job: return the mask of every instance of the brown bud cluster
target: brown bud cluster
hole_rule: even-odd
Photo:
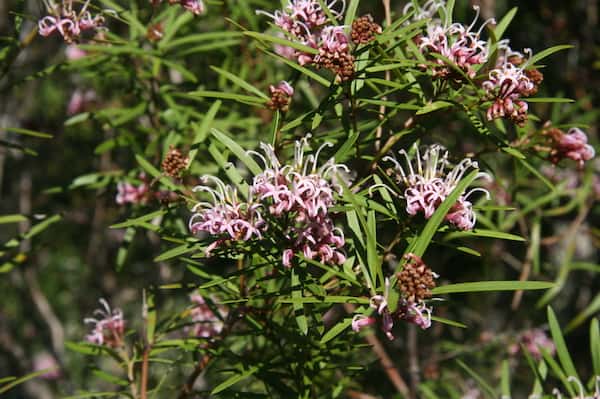
[[[343,82],[352,79],[354,72],[354,63],[355,59],[353,55],[346,51],[331,53],[324,48],[320,48],[318,58],[317,67],[322,67],[330,70],[338,76]]]
[[[163,171],[166,175],[174,178],[178,178],[187,166],[189,159],[188,157],[184,157],[181,152],[177,149],[171,146],[166,156],[163,161],[161,166]]]
[[[365,15],[354,20],[352,24],[351,31],[351,39],[353,43],[360,44],[365,44],[370,42],[374,40],[376,34],[380,34],[382,30],[381,26],[373,21],[372,15]]]
[[[429,267],[423,262],[421,258],[411,253],[404,255],[404,259],[407,261],[401,272],[397,273],[398,282],[398,286],[401,291],[404,298],[410,302],[417,302],[432,296],[431,290],[436,286],[434,279],[435,275]]]
[[[270,85],[269,90],[271,96],[270,100],[266,104],[268,108],[274,111],[279,110],[283,112],[288,112],[294,91],[293,89],[287,82],[283,81],[276,86]]]
[[[149,41],[155,42],[160,40],[163,36],[164,32],[164,27],[162,23],[155,23],[157,24],[150,25],[147,30],[146,37]]]

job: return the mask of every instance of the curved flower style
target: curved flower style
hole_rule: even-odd
[[[401,321],[405,321],[416,325],[423,329],[428,329],[431,325],[431,315],[433,308],[427,306],[423,300],[414,301],[408,300],[403,296],[399,299],[397,308],[395,312],[391,312],[388,305],[390,285],[390,281],[387,277],[385,281],[384,295],[379,294],[370,298],[370,307],[374,309],[382,318],[381,327],[389,340],[395,339],[392,331],[395,319]],[[352,320],[352,327],[353,331],[357,332],[366,327],[376,323],[376,318],[358,314],[354,316]]]
[[[481,33],[488,24],[495,23],[495,19],[489,19],[482,24],[477,31],[474,31],[475,25],[479,17],[479,7],[475,5],[476,15],[472,23],[467,27],[459,23],[454,23],[449,26],[436,19],[427,25],[427,34],[418,38],[418,44],[421,51],[426,55],[438,54],[449,60],[472,79],[476,74],[475,66],[485,63],[488,59],[489,51],[487,42],[480,39]],[[446,61],[432,56],[431,60],[435,65],[432,71],[434,77],[446,78],[451,77],[460,81],[460,77],[455,73],[452,66],[448,65]],[[423,17],[431,17],[434,12],[446,5],[440,2],[428,2],[423,10],[417,14]],[[412,8],[407,6],[409,11]]]
[[[573,376],[569,376],[567,379],[569,383],[574,383],[578,388],[579,394],[571,399],[596,399],[600,398],[600,376],[596,376],[595,381],[595,389],[594,393],[587,395],[586,396],[584,386],[582,383],[577,377]],[[556,387],[553,391],[553,395],[558,399],[562,399],[562,394]]]
[[[283,252],[283,264],[289,267],[295,253],[299,252],[309,259],[319,258],[322,263],[339,264],[345,262],[345,255],[339,250],[345,243],[342,231],[334,225],[329,215],[329,209],[334,203],[334,192],[341,191],[341,187],[335,183],[335,172],[342,170],[347,173],[348,169],[345,165],[335,164],[331,158],[320,167],[317,166],[319,154],[324,147],[332,145],[327,143],[320,147],[315,154],[305,157],[304,151],[307,146],[307,139],[296,142],[294,160],[292,164],[282,166],[271,145],[262,143],[263,154],[253,151],[248,152],[260,158],[264,164],[264,171],[255,177],[251,189],[251,196],[264,205],[270,216],[280,221],[279,226],[284,228],[283,234],[289,245]]]
[[[206,338],[210,338],[220,334],[224,326],[223,320],[227,315],[227,310],[221,306],[217,306],[218,316],[208,305],[204,297],[198,294],[192,294],[189,299],[195,304],[189,313],[194,324],[193,329],[193,334],[197,337]]]
[[[492,120],[498,118],[509,118],[522,127],[527,118],[528,104],[520,98],[529,96],[537,90],[535,83],[527,76],[524,69],[525,65],[517,66],[509,60],[515,55],[520,56],[520,53],[513,52],[507,47],[503,62],[494,69],[489,72],[489,79],[482,83],[482,87],[486,91],[488,98],[495,100],[487,111],[487,119]]]
[[[316,0],[289,0],[287,5],[281,10],[277,10],[272,14],[263,10],[257,10],[256,14],[263,14],[271,18],[276,26],[280,28],[288,38],[310,47],[319,48],[319,44],[321,40],[321,32],[328,22],[327,15],[321,6],[320,2]],[[290,54],[292,51],[300,65],[310,64],[314,62],[314,55],[279,46],[279,53],[283,50],[286,58],[290,58]],[[345,1],[332,0],[325,4],[328,10],[335,18],[340,19],[345,8]],[[336,9],[338,3],[341,3],[340,11]]]
[[[97,345],[103,345],[114,348],[119,347],[123,345],[124,330],[125,324],[122,312],[120,309],[111,309],[106,300],[100,299],[99,301],[103,307],[103,309],[96,309],[93,314],[99,316],[99,318],[85,318],[83,323],[88,323],[94,325],[91,333],[86,336],[86,340]]]
[[[414,216],[418,213],[422,213],[426,219],[430,218],[438,207],[455,188],[466,172],[472,168],[478,168],[478,163],[468,158],[464,159],[450,171],[446,171],[448,167],[448,153],[441,145],[431,145],[422,155],[415,143],[416,163],[412,161],[404,150],[398,151],[406,159],[406,167],[403,167],[397,159],[391,156],[386,156],[383,160],[389,160],[394,164],[399,182],[405,185],[404,197],[407,203],[406,208],[407,213]],[[482,188],[475,188],[466,193],[462,193],[456,202],[445,217],[447,221],[462,230],[470,230],[475,226],[476,218],[472,208],[472,203],[468,200],[474,192],[482,191],[489,200],[489,192]],[[478,173],[477,178],[491,179],[487,173]]]
[[[44,0],[49,15],[44,17],[38,22],[39,34],[43,36],[48,36],[57,30],[67,43],[71,43],[77,40],[83,31],[88,30],[95,30],[104,28],[104,19],[102,15],[93,16],[87,9],[91,0],[86,0],[79,12],[73,11],[73,0],[64,0],[59,4],[54,2],[54,0]]]
[[[213,176],[202,176],[201,181],[205,183],[213,182],[216,188],[205,185],[197,185],[192,191],[207,192],[212,198],[212,202],[199,202],[191,209],[194,213],[189,222],[189,228],[194,235],[202,231],[222,237],[207,247],[206,254],[210,255],[211,251],[225,242],[226,238],[236,241],[247,241],[254,236],[262,238],[261,230],[266,226],[259,211],[260,205],[242,202],[238,199],[237,192],[234,188],[224,183],[219,179]]]

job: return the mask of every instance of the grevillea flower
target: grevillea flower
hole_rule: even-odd
[[[542,349],[551,355],[554,355],[556,349],[553,342],[543,330],[536,328],[534,329],[527,330],[520,334],[518,338],[518,342],[510,346],[508,351],[512,355],[517,354],[521,349],[521,344],[525,349],[534,359],[539,360],[542,358]]]
[[[551,146],[550,159],[555,164],[566,158],[571,159],[577,162],[579,168],[583,168],[585,162],[591,160],[595,155],[595,151],[593,147],[588,144],[588,137],[583,131],[577,128],[570,128],[566,134],[561,129],[551,128],[544,131],[544,134],[549,137]]]
[[[488,59],[489,51],[487,42],[479,38],[485,26],[496,21],[492,17],[482,24],[477,31],[473,31],[479,16],[479,7],[475,5],[476,15],[472,23],[467,27],[459,23],[448,24],[434,18],[427,26],[426,33],[418,38],[418,44],[420,49],[434,65],[432,71],[434,77],[446,78],[451,76],[457,80],[461,80],[453,69],[452,65],[448,65],[446,61],[430,55],[437,54],[449,60],[472,79],[476,74],[475,66],[485,63]],[[429,2],[428,8],[419,14],[429,17],[432,12],[444,7],[438,2]]]
[[[269,13],[263,10],[257,10],[256,13],[265,15],[271,18],[274,24],[281,29],[287,38],[313,48],[318,48],[322,30],[327,24],[328,20],[327,15],[321,6],[320,2],[316,0],[289,0],[286,6],[281,10],[277,10],[273,13]],[[312,54],[280,47],[279,51],[284,53],[286,58],[288,58],[292,50],[300,66],[314,62]],[[335,18],[340,19],[345,8],[345,1],[333,0],[325,4],[329,11]],[[338,3],[342,5],[338,11]]]
[[[516,57],[522,60],[523,58],[522,54],[511,50],[506,41],[500,44],[500,49],[504,52],[503,56],[499,58],[499,64],[489,72],[488,77],[489,79],[483,82],[482,87],[486,92],[487,98],[494,100],[492,104],[487,111],[487,119],[490,121],[497,118],[509,118],[521,127],[527,119],[528,104],[520,98],[531,96],[537,91],[537,86],[530,78],[525,70],[527,62],[517,65],[510,61]],[[530,54],[530,50],[525,51]]]
[[[68,60],[73,61],[80,59],[86,56],[87,54],[86,52],[76,45],[72,44],[66,47],[65,51],[65,55]]]
[[[61,3],[57,3],[53,0],[44,0],[47,10],[50,15],[45,16],[38,22],[39,34],[43,36],[48,36],[56,31],[60,34],[67,43],[71,43],[79,39],[82,32],[88,30],[96,30],[104,28],[104,17],[100,14],[93,16],[88,9],[90,0],[86,0],[81,9],[77,13],[73,8],[73,0],[62,0]],[[108,10],[103,11],[108,13]]]
[[[212,309],[206,302],[205,298],[198,294],[189,295],[193,305],[190,311],[190,315],[191,319],[194,324],[193,329],[193,335],[197,337],[206,338],[210,338],[220,334],[224,326],[223,319],[227,317],[227,310],[222,306],[217,305]],[[212,310],[216,309],[218,315]]]
[[[264,164],[264,171],[254,177],[250,195],[263,205],[270,217],[275,219],[283,233],[286,243],[282,254],[283,264],[287,267],[291,266],[293,255],[299,252],[309,259],[318,259],[325,264],[342,264],[345,260],[345,256],[340,250],[344,244],[344,237],[342,231],[335,227],[328,210],[335,204],[334,192],[340,192],[341,188],[336,182],[336,172],[349,170],[345,165],[335,164],[331,158],[318,168],[318,157],[323,148],[332,145],[327,143],[320,147],[314,155],[305,156],[304,152],[308,144],[308,138],[296,142],[294,160],[292,164],[282,166],[271,145],[262,143],[263,154],[253,151],[248,152],[260,158]]]
[[[433,308],[427,306],[423,300],[408,300],[403,296],[400,297],[396,311],[390,312],[389,305],[390,279],[385,279],[384,293],[375,295],[370,298],[370,305],[381,318],[381,329],[391,341],[395,338],[392,332],[394,324],[394,320],[403,321],[415,324],[423,329],[428,329],[431,325],[431,315]],[[363,315],[354,315],[352,322],[352,329],[356,332],[363,328],[376,323],[376,318]]]
[[[314,57],[313,62],[319,67],[327,68],[337,75],[343,81],[349,80],[354,75],[354,57],[350,52],[349,39],[342,26],[328,26],[323,29],[321,33],[321,38],[319,48],[319,54]]]
[[[207,192],[213,201],[207,202],[199,202],[191,209],[194,213],[189,222],[189,227],[192,233],[196,234],[203,231],[220,238],[207,247],[206,252],[208,256],[213,249],[223,244],[228,239],[235,241],[247,241],[254,237],[261,238],[265,223],[259,211],[260,205],[239,200],[237,190],[231,186],[224,183],[219,179],[213,176],[204,176],[200,179],[204,184],[196,186],[192,191],[199,192]],[[210,187],[207,183],[212,183],[215,187]]]
[[[169,4],[172,5],[178,4],[186,10],[196,15],[200,15],[206,13],[206,8],[203,0],[168,0]],[[151,3],[155,6],[163,2],[162,0],[151,0]]]
[[[438,145],[431,145],[422,155],[415,143],[416,160],[411,160],[404,149],[399,152],[405,159],[405,168],[396,158],[388,156],[383,160],[390,160],[395,166],[395,170],[398,182],[405,186],[404,195],[406,202],[406,210],[409,215],[415,215],[421,212],[425,218],[429,219],[442,202],[448,197],[468,170],[478,168],[478,163],[468,158],[464,159],[448,172],[449,163],[448,158],[448,152]],[[462,230],[471,230],[475,225],[476,217],[469,199],[473,193],[481,190],[489,200],[489,192],[482,188],[474,188],[467,192],[463,192],[444,218],[447,221]],[[487,173],[479,173],[476,178],[482,178],[491,179]]]
[[[293,87],[286,81],[281,81],[278,85],[274,86],[275,85],[269,85],[269,91],[271,98],[267,103],[267,108],[274,110],[280,110],[284,112],[288,111],[290,103],[294,93]]]
[[[144,204],[148,202],[149,196],[149,188],[148,183],[144,182],[137,186],[132,184],[128,182],[119,182],[117,185],[118,192],[115,199],[116,203],[120,205],[124,205],[128,203],[135,204]]]
[[[446,5],[445,0],[428,0],[421,6],[415,2],[411,1],[406,4],[403,10],[403,15],[407,15],[412,12],[411,20],[406,22],[407,24],[411,21],[420,21],[420,20],[433,18],[436,13],[441,9],[445,9]]]
[[[67,115],[74,115],[83,112],[88,109],[96,102],[97,98],[96,92],[92,88],[84,91],[80,89],[76,89],[72,94],[67,107]]]
[[[44,379],[51,380],[55,380],[61,377],[62,375],[59,364],[58,363],[54,356],[47,352],[40,352],[35,355],[33,359],[33,372],[39,372],[44,370],[48,370],[44,373],[39,375],[39,377]]]
[[[85,318],[83,323],[88,323],[93,325],[92,331],[86,336],[86,340],[97,345],[103,345],[115,348],[123,345],[124,330],[125,324],[122,312],[120,309],[111,309],[106,300],[100,299],[99,301],[103,307],[103,309],[98,309],[94,311],[95,318]]]

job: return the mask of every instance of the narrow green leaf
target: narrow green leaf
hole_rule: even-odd
[[[28,219],[24,216],[19,214],[11,214],[7,215],[1,215],[0,218],[0,224],[18,223],[19,222],[25,221]]]
[[[431,316],[431,320],[434,321],[449,325],[454,327],[463,328],[467,328],[467,325],[464,324],[459,322],[436,316]]]
[[[305,53],[316,55],[319,53],[317,49],[301,44],[296,41],[291,41],[283,38],[262,33],[245,31],[243,35],[249,36],[262,41],[266,41],[281,45],[287,46],[295,49]]]
[[[499,231],[483,229],[475,229],[471,231],[452,232],[446,235],[445,240],[451,240],[456,238],[471,237],[480,237],[501,239],[505,240],[520,241],[526,241],[526,239],[520,236],[512,234]]]
[[[508,11],[496,26],[494,30],[494,34],[497,40],[500,40],[516,14],[518,10],[517,6],[512,8],[512,9]]]
[[[346,13],[344,21],[344,25],[347,26],[351,26],[356,17],[356,13],[360,2],[360,0],[350,0],[350,1],[347,8],[346,9]]]
[[[3,129],[7,131],[23,135],[26,135],[39,138],[49,139],[53,138],[53,135],[46,133],[35,131],[28,129],[12,127],[8,127]]]
[[[324,344],[328,342],[336,337],[349,327],[352,323],[352,318],[346,318],[334,326],[325,333],[321,339],[320,344]]]
[[[464,363],[460,360],[456,360],[460,367],[464,369],[483,389],[485,394],[491,399],[496,399],[497,396],[493,388],[479,375]]]
[[[135,154],[135,157],[138,163],[147,173],[153,177],[158,179],[160,182],[174,191],[179,191],[178,187],[169,179],[162,175],[162,173],[157,169],[140,154]]]
[[[496,291],[534,290],[553,288],[554,283],[550,282],[534,281],[480,281],[476,282],[460,283],[436,287],[431,292],[436,295],[442,294],[461,293],[475,292]]]
[[[263,92],[244,80],[232,73],[224,70],[215,66],[211,66],[210,68],[219,74],[232,82],[243,89],[247,91],[255,94],[259,97],[263,98],[265,100],[269,100],[269,97]]]
[[[243,162],[253,175],[261,174],[262,169],[255,160],[238,144],[233,140],[223,133],[216,129],[211,129],[212,135],[224,145],[228,150],[232,151],[241,162]]]
[[[537,62],[557,52],[575,47],[571,45],[557,45],[542,51],[534,55],[528,60],[527,59],[526,65],[529,66],[535,65]]]
[[[57,369],[59,367],[57,366],[30,373],[17,379],[13,380],[9,383],[1,387],[0,388],[0,395],[19,385],[27,381],[47,373]]]
[[[223,391],[235,384],[244,380],[251,376],[259,370],[259,366],[254,366],[240,374],[236,374],[223,382],[216,387],[211,391],[211,395],[214,395]]]
[[[215,98],[233,100],[244,104],[253,105],[257,105],[262,104],[266,101],[259,97],[239,94],[227,92],[213,91],[203,90],[198,90],[190,92],[179,94],[174,94],[175,96],[190,99]]]
[[[191,151],[189,153],[189,161],[185,169],[189,169],[198,152],[198,147],[200,143],[204,142],[207,136],[210,127],[213,122],[216,115],[221,105],[221,101],[217,99],[211,106],[208,111],[203,118],[201,123],[198,127],[194,126],[195,136],[193,142]]]
[[[569,377],[573,376],[579,379],[577,372],[568,350],[559,324],[552,308],[548,305],[547,311],[548,321],[552,337],[556,348],[556,352],[560,361],[562,367]]]
[[[109,228],[118,229],[130,227],[134,226],[138,226],[151,220],[162,215],[166,214],[166,210],[158,210],[142,216],[133,219],[129,219],[123,222],[111,225]]]
[[[594,373],[596,375],[600,375],[600,330],[598,318],[594,318],[590,324],[590,348],[591,354]]]
[[[578,327],[580,325],[588,318],[597,313],[600,312],[600,293],[598,293],[590,303],[568,323],[565,329],[565,333],[567,333]]]
[[[190,252],[199,250],[195,244],[191,243],[187,243],[182,245],[177,246],[166,251],[154,258],[154,262],[160,262],[171,259]]]
[[[501,376],[501,393],[503,398],[510,398],[511,396],[510,381],[510,368],[509,364],[507,360],[502,361]]]
[[[292,299],[294,299],[293,306],[294,311],[295,315],[295,319],[300,331],[303,335],[307,335],[308,331],[308,325],[306,316],[304,312],[304,307],[302,302],[298,302],[299,299],[303,299],[302,291],[302,287],[300,283],[299,277],[296,271],[296,268],[292,268],[291,284],[292,286]]]
[[[421,115],[429,113],[445,108],[452,106],[453,106],[453,103],[446,101],[434,101],[436,102],[429,103],[416,112],[416,115]]]

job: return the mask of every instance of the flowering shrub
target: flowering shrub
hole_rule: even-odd
[[[2,39],[8,46],[0,52],[0,89],[7,103],[0,106],[0,176],[3,198],[1,265],[7,306],[0,311],[0,394],[15,397],[169,397],[368,398],[372,397],[427,398],[597,398],[600,367],[597,218],[600,181],[595,156],[595,100],[593,86],[566,91],[577,100],[553,96],[564,76],[556,76],[554,53],[568,50],[572,61],[582,49],[560,45],[532,52],[540,43],[522,43],[518,31],[509,27],[518,10],[495,14],[489,5],[471,8],[453,1],[372,2],[353,0],[226,1],[178,0],[65,0],[46,2],[39,16],[21,2],[9,1],[11,31]]]

